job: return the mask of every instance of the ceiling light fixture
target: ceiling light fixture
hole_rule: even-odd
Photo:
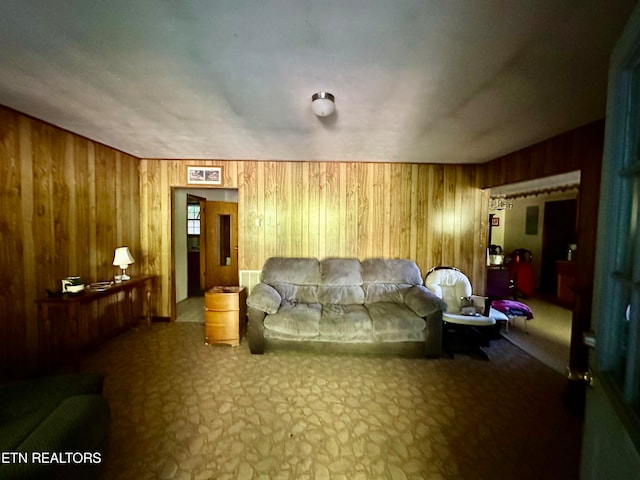
[[[312,95],[312,109],[315,114],[320,117],[325,117],[331,115],[335,110],[335,97],[331,93],[325,92],[318,92]]]

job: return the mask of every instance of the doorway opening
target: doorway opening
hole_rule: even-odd
[[[238,281],[237,241],[238,224],[237,217],[238,189],[202,188],[172,188],[172,254],[171,258],[172,272],[172,320],[203,322],[202,312],[204,299],[204,292],[214,284],[227,284]],[[216,207],[222,205],[224,212],[215,212]]]
[[[554,358],[555,366],[563,362],[565,367],[569,365],[573,316],[570,304],[564,304],[557,298],[558,282],[557,262],[566,259],[570,244],[577,244],[577,232],[578,198],[580,186],[580,171],[564,174],[492,188],[490,195],[494,198],[502,197],[506,200],[500,203],[501,209],[491,210],[490,233],[491,243],[500,247],[504,255],[504,269],[509,269],[509,259],[515,250],[521,249],[531,252],[531,268],[533,275],[533,298],[517,298],[530,306],[534,315],[531,325],[535,324],[536,308],[543,315],[550,316],[549,311],[568,320],[562,322],[562,328],[556,323],[553,331],[530,327],[527,332],[510,329],[513,337],[520,335],[522,342],[535,346],[529,353],[547,364],[549,358]],[[489,267],[487,280],[492,272],[497,267]]]
[[[549,296],[570,309],[572,303],[571,298],[564,294],[561,274],[563,269],[570,271],[570,264],[573,260],[573,253],[577,248],[577,199],[572,199],[548,201],[544,203],[544,213],[541,258],[540,283],[539,290],[544,296]],[[564,262],[568,262],[566,266]]]

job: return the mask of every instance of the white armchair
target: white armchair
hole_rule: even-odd
[[[452,267],[435,267],[428,271],[425,281],[425,286],[437,296],[445,301],[447,307],[442,316],[444,324],[443,333],[443,347],[452,356],[456,339],[462,340],[454,350],[461,351],[461,346],[466,351],[480,354],[485,360],[490,359],[481,347],[488,346],[491,328],[499,320],[505,321],[509,319],[505,315],[486,304],[486,297],[473,295],[470,281],[459,269]]]
[[[427,274],[425,281],[425,286],[440,298],[444,300],[447,305],[447,309],[445,313],[458,316],[467,313],[464,307],[468,306],[465,299],[475,307],[476,311],[484,317],[490,318],[494,321],[487,324],[495,324],[496,321],[507,321],[508,317],[501,312],[490,307],[488,312],[485,311],[486,297],[473,294],[471,284],[468,278],[458,269],[454,267],[433,267]],[[470,322],[471,325],[478,324],[477,320],[473,321],[473,316],[467,315],[471,317]]]

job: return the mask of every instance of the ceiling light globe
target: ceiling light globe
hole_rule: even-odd
[[[312,109],[315,114],[320,117],[325,117],[331,115],[335,110],[334,96],[327,92],[317,92],[312,97]]]

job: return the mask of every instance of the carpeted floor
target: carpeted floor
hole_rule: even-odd
[[[279,351],[253,357],[244,342],[238,347],[204,346],[202,324],[177,322],[154,324],[150,330],[140,327],[119,335],[83,361],[82,370],[106,373],[105,392],[112,409],[110,451],[105,462],[104,479],[286,479],[291,480],[364,479],[577,479],[582,422],[564,409],[560,400],[566,382],[562,376],[504,340],[494,340],[488,350],[490,362],[462,355],[434,360],[390,357],[336,356]]]

